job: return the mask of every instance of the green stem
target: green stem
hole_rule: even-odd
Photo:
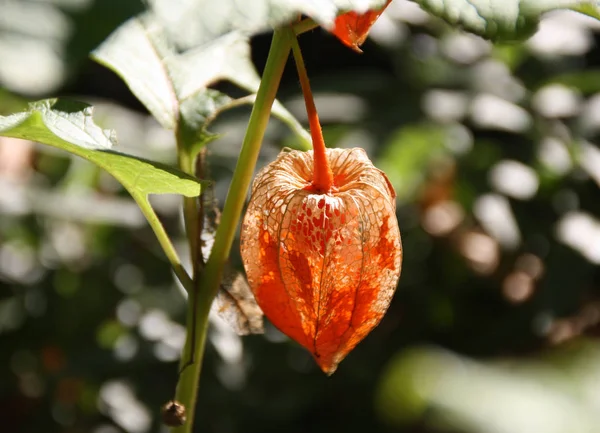
[[[292,27],[295,34],[298,35],[312,30],[318,27],[319,26],[313,19],[309,18],[307,18],[297,23]]]
[[[177,277],[188,293],[192,293],[194,288],[194,283],[184,268],[174,247],[162,224],[150,204],[146,196],[142,196],[137,194],[132,195],[154,232]]]
[[[312,140],[310,136],[307,132],[294,116],[286,110],[282,108],[284,107],[276,100],[272,109],[272,115],[288,126],[291,131],[294,132],[300,141],[297,146],[291,146],[296,149],[300,150],[307,151],[312,149]],[[207,123],[212,122],[217,116],[226,111],[245,104],[253,105],[256,100],[256,94],[252,94],[233,100],[216,111],[207,119]]]
[[[228,259],[254,170],[275,97],[291,47],[291,38],[295,37],[292,30],[287,28],[275,31],[266,65],[246,132],[242,147],[216,234],[213,249],[204,269],[199,287],[197,303],[190,302],[188,312],[188,331],[182,359],[182,366],[190,360],[194,360],[180,373],[176,396],[176,400],[187,408],[187,421],[183,426],[172,429],[173,433],[190,433],[193,427],[197,396],[197,392],[208,327],[208,317],[211,305],[219,287],[225,265]],[[196,325],[194,332],[189,328],[194,321]],[[195,321],[190,320],[195,313]]]
[[[192,274],[194,279],[197,279],[198,251],[198,244],[200,235],[198,232],[198,221],[197,197],[183,197],[184,203],[183,211],[185,230],[188,240],[191,261],[193,270]],[[188,148],[181,143],[182,139],[178,131],[177,138],[178,144],[179,166],[181,170],[190,175],[195,175],[194,170],[194,159],[190,154]],[[188,291],[188,294],[192,292]]]

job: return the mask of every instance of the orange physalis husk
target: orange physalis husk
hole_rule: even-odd
[[[360,47],[365,41],[368,35],[370,29],[392,0],[388,0],[386,4],[379,10],[370,10],[362,14],[354,12],[348,12],[341,15],[336,18],[334,28],[331,32],[340,39],[347,46],[358,52],[362,52]]]
[[[402,251],[399,228],[395,214],[395,193],[385,174],[375,167],[361,148],[349,149],[327,149],[326,154],[334,176],[334,184],[328,193],[318,193],[313,186],[313,152],[283,151],[276,160],[260,171],[253,184],[251,198],[241,231],[241,252],[250,286],[263,312],[277,328],[310,351],[323,371],[331,375],[346,355],[380,322],[390,303],[396,288],[401,268]]]

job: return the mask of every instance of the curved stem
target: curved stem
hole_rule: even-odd
[[[161,222],[148,201],[147,197],[136,194],[132,195],[154,232],[177,277],[188,293],[192,293],[194,289],[194,283],[184,268],[174,247]]]
[[[314,161],[313,176],[313,181],[312,185],[314,189],[320,192],[329,192],[333,184],[333,174],[327,157],[325,145],[320,124],[309,81],[299,45],[296,36],[292,41],[292,49],[305,101],[313,144]]]
[[[289,111],[286,110],[281,103],[275,100],[272,110],[272,115],[288,126],[290,130],[296,134],[300,142],[297,146],[290,146],[299,150],[307,151],[311,149],[312,147],[310,135]],[[256,100],[256,94],[251,94],[234,100],[217,110],[213,114],[208,120],[207,123],[215,118],[223,112],[245,104],[253,105]]]
[[[176,400],[185,406],[188,412],[186,422],[183,426],[173,429],[173,433],[191,433],[194,420],[198,386],[208,327],[208,317],[211,305],[220,285],[224,268],[227,261],[241,215],[271,111],[271,110],[290,49],[293,33],[291,29],[275,30],[268,58],[246,132],[242,147],[216,234],[213,249],[204,269],[202,279],[199,283],[197,304],[190,301],[188,309],[188,327],[193,323],[190,319],[195,314],[195,333],[188,328],[182,363],[189,359],[196,360],[181,372],[176,393]],[[193,334],[198,339],[194,342],[192,338]]]

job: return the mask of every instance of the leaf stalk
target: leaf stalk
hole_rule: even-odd
[[[194,290],[194,283],[192,279],[185,270],[175,249],[170,239],[158,217],[149,202],[147,197],[139,194],[132,194],[140,209],[154,232],[156,237],[172,267],[175,274],[187,292],[190,293]]]

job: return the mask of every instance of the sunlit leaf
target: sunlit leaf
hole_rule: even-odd
[[[112,147],[116,142],[114,132],[102,129],[93,122],[91,106],[83,103],[53,99],[32,103],[28,111],[7,116],[0,116],[0,135],[30,140],[53,146],[86,159],[103,168],[116,178],[135,197],[143,197],[149,194],[179,194],[192,197],[200,194],[201,184],[198,180],[166,165],[113,151]]]
[[[252,62],[248,36],[236,31],[231,31],[201,45],[181,53],[173,46],[163,26],[152,13],[146,13],[131,19],[120,27],[100,46],[91,54],[94,59],[112,70],[122,78],[137,98],[143,103],[162,126],[168,129],[193,128],[192,135],[207,135],[206,128],[219,112],[231,106],[238,105],[222,92],[208,89],[210,85],[222,80],[227,80],[252,93],[258,89],[260,78]],[[306,142],[307,138],[302,128],[295,119],[277,100],[273,107],[273,114],[281,119]]]
[[[134,94],[148,109],[164,128],[175,129],[177,114],[177,98],[168,69],[164,63],[164,58],[169,57],[173,53],[162,34],[162,28],[147,15],[141,15],[140,18],[135,18],[128,21],[120,27],[98,48],[92,54],[92,58],[115,71],[125,82]]]
[[[242,88],[253,92],[257,90],[260,83],[260,78],[252,62],[248,37],[237,31],[232,31],[198,47],[189,50],[181,54],[165,60],[176,88],[179,99],[184,100],[194,94],[219,80],[228,80]]]
[[[566,0],[446,0],[442,1],[434,0],[412,0],[419,4],[422,8],[443,19],[454,26],[458,26],[489,39],[499,41],[518,41],[526,39],[535,33],[541,15],[552,10],[573,8],[594,17],[599,18],[599,8],[596,1]]]
[[[589,16],[596,19],[600,20],[600,4],[596,1],[590,0],[586,2],[578,2],[579,4],[571,7],[572,10],[576,11]]]
[[[360,13],[364,13],[371,9],[379,9],[385,4],[386,0],[256,0],[249,2],[240,2],[236,0],[199,0],[195,1],[149,0],[152,8],[165,25],[173,39],[183,48],[194,47],[211,41],[222,35],[232,31],[239,31],[249,35],[255,34],[288,24],[297,19],[301,15],[309,16],[321,25],[328,29],[333,29],[336,16],[343,12],[353,11]]]

